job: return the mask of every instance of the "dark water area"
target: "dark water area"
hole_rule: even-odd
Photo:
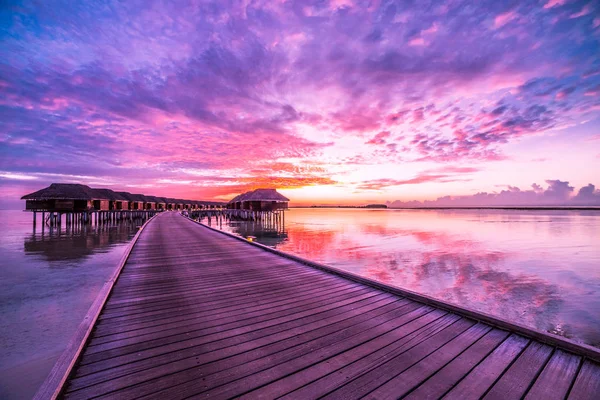
[[[600,347],[600,211],[514,210],[375,210],[353,209],[291,209],[286,212],[284,227],[266,227],[258,223],[234,221],[220,228],[246,237],[255,236],[260,243],[398,287],[407,289],[541,330],[564,336],[576,341]]]
[[[41,229],[40,215],[34,232],[31,213],[0,210],[0,399],[31,399],[74,334],[105,281],[109,279],[122,257],[127,244],[137,231],[136,224],[107,225],[98,227],[67,227],[63,225],[62,229]]]

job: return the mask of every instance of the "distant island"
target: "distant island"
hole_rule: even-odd
[[[349,205],[323,205],[301,206],[290,206],[290,208],[326,208],[371,209],[411,210],[513,210],[534,211],[538,210],[553,211],[600,211],[600,207],[596,206],[463,206],[459,207],[445,206],[434,207],[430,206],[412,207],[390,207],[384,204],[370,204],[368,205],[357,206]]]
[[[343,205],[320,205],[304,206],[300,206],[290,207],[293,208],[359,208],[380,209],[387,209],[388,207],[387,205],[383,204],[370,204],[361,206]]]

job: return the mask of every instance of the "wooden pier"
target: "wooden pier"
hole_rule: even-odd
[[[449,399],[600,399],[600,350],[523,327],[293,257],[286,257],[267,249],[218,232],[172,212],[156,215],[137,235],[114,278],[107,284],[72,342],[37,395],[40,399],[60,397],[71,399],[108,398],[120,399],[147,398],[163,399],[198,398],[274,398],[307,399],[323,397],[334,399],[372,398]]]
[[[192,219],[200,221],[205,219],[210,226],[213,220],[218,224],[224,221],[230,221],[234,220],[241,221],[248,221],[261,222],[270,225],[281,225],[285,224],[285,210],[262,211],[258,211],[238,209],[199,209],[187,211],[184,213]]]

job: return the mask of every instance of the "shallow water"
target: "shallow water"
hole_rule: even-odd
[[[362,275],[383,282],[497,316],[515,322],[600,347],[600,211],[442,210],[295,209],[286,211],[284,228],[270,229],[253,222],[234,222],[221,228],[245,236],[255,236],[257,241],[281,250]]]
[[[222,228],[246,236],[256,236],[258,241],[279,249],[401,287],[594,345],[600,346],[600,212],[566,211],[382,210],[346,209],[290,209],[286,214],[284,227],[268,227],[254,223],[235,222]],[[67,232],[52,232],[32,229],[31,214],[18,211],[0,211],[0,399],[31,398],[74,333],[104,282],[116,268],[125,247],[136,231],[136,225],[122,225]]]
[[[32,397],[75,332],[105,281],[109,278],[121,259],[125,247],[136,231],[136,226],[127,224],[74,230],[42,230],[38,214],[38,226],[34,233],[31,214],[20,211],[0,211],[0,321],[0,399],[28,399]]]

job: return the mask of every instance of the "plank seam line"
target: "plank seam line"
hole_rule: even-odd
[[[392,301],[391,298],[386,298],[385,297],[378,300],[375,300],[375,302],[380,301],[388,300]],[[157,333],[160,333],[165,331],[163,330],[159,331],[155,332]],[[112,341],[108,342],[105,343],[112,343]],[[151,333],[153,333],[152,331]]]
[[[470,329],[477,324],[476,322],[472,325],[467,327],[462,331],[459,332],[443,343],[442,345],[428,353],[402,370],[398,372],[387,380],[371,390],[365,395],[365,397],[374,392],[406,371],[443,347],[450,342]],[[430,336],[422,340],[419,344],[420,344],[432,338],[461,321],[464,318],[459,316],[460,317],[449,325],[436,332]],[[385,365],[391,362],[398,357],[400,357],[408,351],[412,350],[416,345],[409,349],[391,358],[382,364],[381,363],[381,367],[385,367]],[[469,319],[465,319],[465,320],[470,322]]]
[[[287,293],[285,293],[278,297],[274,297],[260,304],[252,305],[234,304],[230,304],[226,307],[212,308],[202,310],[196,313],[205,316],[211,316],[226,313],[223,317],[217,318],[220,319],[230,316],[238,315],[247,313],[249,309],[250,312],[259,311],[257,308],[262,307],[261,309],[267,309],[271,307],[279,307],[297,301],[293,299],[301,299],[306,297],[319,296],[324,296],[328,294],[334,293],[333,290],[344,290],[337,287],[333,287],[331,288],[324,288],[319,290],[315,289],[308,292],[299,292],[299,294],[293,296]],[[156,311],[162,312],[166,309],[161,309]],[[151,315],[147,317],[158,316],[156,315]],[[168,319],[171,317],[168,317],[160,319]],[[132,315],[140,315],[138,314],[129,314]],[[149,322],[156,320],[148,320]]]
[[[438,327],[443,324],[443,320],[449,316],[455,315],[450,313],[446,313],[441,315],[432,321],[414,330],[386,345],[367,354],[362,357],[347,364],[313,381],[293,390],[293,391],[286,394],[292,393],[321,379],[364,359],[374,354],[403,340],[407,337],[421,331],[419,335],[424,331],[432,328],[433,332],[421,338],[400,353],[388,359],[388,354],[393,354],[394,350],[387,351],[384,355],[379,357],[385,359],[381,364],[373,365],[363,371],[358,375],[340,385],[330,390],[321,397],[325,397],[339,390],[355,381],[365,375],[370,373],[378,368],[383,366],[397,357],[401,356],[405,353],[436,335],[436,334],[449,327],[461,319],[460,317],[441,329]],[[362,396],[365,397],[371,392],[395,377],[396,375]],[[391,330],[393,331],[406,324],[404,324]],[[428,313],[423,315],[424,316],[434,311],[434,309]],[[413,339],[409,339],[408,344]]]
[[[167,374],[164,376],[169,376],[178,374],[188,370],[194,369],[201,365],[206,365],[211,363],[217,361],[229,358],[261,348],[271,344],[277,343],[281,341],[291,339],[289,338],[287,339],[277,340],[266,345],[260,346],[255,349],[251,350],[247,350],[218,360],[212,361],[209,363],[200,364]],[[137,385],[146,384],[151,381],[158,379],[159,378],[153,378],[140,382],[131,384],[119,389],[116,389],[108,393],[113,393]],[[387,311],[382,314],[372,316],[363,322],[374,319],[387,314],[390,314],[408,305],[408,304],[399,306],[392,310]],[[306,333],[312,332],[326,327],[333,326],[338,323],[344,321],[345,321],[353,318],[357,316],[349,316],[349,317],[337,322],[328,324],[323,326],[319,328],[315,328],[305,332]],[[120,377],[133,374],[142,371],[156,367],[152,366],[136,372],[121,375]],[[182,358],[176,361],[181,361],[187,359],[197,357],[198,355],[189,356]],[[77,390],[81,390],[100,383],[106,382],[108,380],[104,380],[104,381],[91,385],[77,389]],[[383,305],[369,311],[369,313],[380,309],[385,307],[387,305]],[[233,346],[226,346],[221,348],[209,351],[212,352],[224,349]],[[340,332],[349,328],[341,328],[334,331],[333,333]],[[292,346],[294,347],[301,346],[307,342],[302,342]],[[327,336],[327,334],[318,337],[309,341],[317,340],[316,339]],[[165,363],[159,365],[163,365],[171,363],[172,361]],[[434,310],[429,310],[425,315],[433,311]],[[284,331],[287,331],[295,328],[285,329]],[[219,371],[212,374],[217,374],[223,371]],[[222,384],[215,387],[220,387],[226,384]],[[260,337],[272,336],[270,334]],[[412,312],[408,311],[402,315]],[[242,379],[245,377],[241,377],[236,380]],[[265,357],[259,357],[262,359],[268,356],[263,356]],[[366,331],[371,328],[365,328]],[[191,381],[186,381],[182,383],[190,382]],[[273,354],[281,352],[281,350]],[[232,347],[238,346],[237,344]],[[161,390],[168,389],[165,388]],[[419,307],[423,308],[424,306]],[[269,367],[265,368],[268,369]]]
[[[232,309],[232,307],[238,306],[240,309],[249,307],[240,306],[239,307],[239,300],[243,296],[238,296],[236,297],[225,298],[229,302],[221,307],[212,308],[212,304],[216,303],[217,299],[206,303],[209,308],[198,312],[191,313],[188,315],[210,312],[217,310],[224,309]],[[287,295],[290,291],[280,291],[272,296],[264,300],[259,295],[265,295],[265,292],[256,293],[257,295],[252,297],[248,300],[253,302],[264,301],[259,305],[264,305],[271,301],[271,299],[281,299],[282,297]],[[303,288],[299,293],[298,297],[316,291],[316,289],[309,289],[307,290]],[[194,300],[200,296],[196,296],[194,297],[185,297],[185,299]],[[97,335],[96,333],[95,337],[101,337],[107,335]],[[388,295],[393,296],[389,292]]]
[[[378,338],[429,314],[436,310],[431,309],[424,314],[419,316],[415,316],[412,320],[406,322],[401,325],[392,328],[375,336],[365,339],[359,343],[353,345],[345,350],[341,350],[334,354],[322,360],[317,361],[299,369],[289,373],[280,378],[275,379],[243,393],[235,396],[238,397],[282,379],[312,366],[326,360],[352,350],[366,343]],[[369,327],[368,326],[343,340],[347,340],[368,332],[410,313],[423,308],[423,306],[416,309],[392,318],[373,326]],[[217,386],[209,390],[209,392],[237,381],[248,378],[257,373],[257,372],[255,372],[249,375],[245,375],[234,380]],[[283,361],[275,365],[266,366],[258,372],[259,373],[270,369],[291,361],[302,357],[302,355],[293,358],[287,361]],[[425,325],[405,335],[407,336],[449,315],[450,314],[443,314]],[[362,322],[363,324],[370,320],[379,318],[376,316]],[[320,350],[331,346],[331,344],[317,348]],[[200,395],[206,392],[202,391],[194,394],[194,396]],[[391,311],[383,314],[381,316],[395,312]],[[337,332],[343,331],[349,328],[345,328]],[[316,338],[309,341],[314,341],[320,338]],[[261,359],[268,357],[267,355]]]
[[[285,293],[277,297],[271,297],[268,302],[257,305],[246,305],[238,303],[230,304],[226,306],[207,309],[202,312],[205,315],[210,315],[224,313],[229,316],[231,312],[238,311],[244,309],[254,309],[257,307],[279,307],[274,303],[286,302],[280,305],[291,303],[296,299],[311,296],[315,298],[318,296],[326,296],[342,290],[349,290],[353,286],[348,286],[341,282],[337,286],[331,285],[330,287],[312,288],[308,291],[299,291],[295,293]],[[165,314],[172,315],[172,313],[185,308],[185,305],[179,304],[164,304],[162,308],[142,310],[131,310],[136,311],[128,314],[124,313],[120,315],[113,315],[101,319],[109,323],[116,318],[127,318],[127,320],[134,318],[148,318]],[[197,296],[191,299],[198,299],[202,296]]]
[[[552,351],[543,364],[539,370],[529,384],[524,393],[522,397],[524,400],[546,367],[550,362],[550,361],[556,352],[558,348],[554,347]]]
[[[243,328],[254,325],[252,324],[248,324],[238,327],[233,327],[224,331],[220,331],[219,333],[228,332],[233,331],[239,328]],[[260,322],[270,322],[277,319],[292,316],[297,313],[291,313],[279,317],[271,318],[267,320]],[[213,341],[187,347],[187,349],[199,347],[214,342]],[[341,302],[348,301],[352,300],[351,295],[345,300],[336,301],[334,304]],[[161,354],[167,354],[181,351],[182,349],[177,350],[172,350]],[[90,365],[104,360],[98,360],[100,361],[89,362],[82,365]],[[376,294],[370,295],[366,298],[376,297],[382,295],[381,294]],[[152,357],[141,358],[135,361],[139,361],[155,357],[157,356],[150,356]],[[146,350],[149,350],[159,348],[164,346],[154,346]],[[321,306],[317,306],[308,309],[305,311],[310,311],[320,307]],[[213,333],[196,337],[199,338],[215,334]],[[190,339],[184,339],[173,343],[180,343]],[[264,328],[260,328],[258,329],[253,329],[251,332],[262,329]],[[361,300],[357,300],[348,304],[352,304]],[[132,362],[128,362],[118,365],[124,365]],[[107,360],[115,357],[111,357],[106,359]],[[128,353],[129,354],[133,354],[136,352]],[[184,357],[185,358],[189,358],[192,356]],[[241,336],[239,334],[233,336]],[[292,321],[296,319],[292,319]],[[115,366],[111,366],[111,368]]]
[[[527,345],[522,348],[519,353],[502,371],[490,386],[489,386],[481,397],[482,398],[484,398],[494,387],[510,369],[525,352],[528,348],[532,346],[533,342],[533,341],[530,340],[527,344]]]
[[[114,311],[126,308],[127,307],[139,307],[152,304],[158,304],[168,302],[160,299],[150,301],[150,300],[144,302],[138,301],[138,303],[121,303],[117,305],[107,305],[108,308],[106,310]],[[313,285],[312,281],[296,283],[296,287],[300,287],[309,285]],[[282,288],[277,290],[271,291],[267,291],[269,295],[270,293],[276,294],[286,290],[291,290],[288,288]],[[227,299],[233,299],[241,297],[240,295],[236,296],[232,296],[226,297],[223,294],[223,301],[227,301]],[[252,292],[257,294],[257,295],[261,292]],[[194,296],[187,296],[187,298],[191,298]],[[214,300],[213,302],[221,300]],[[321,281],[316,280],[320,283]],[[303,287],[303,292],[305,289]],[[180,298],[184,298],[183,296]]]
[[[250,242],[240,236],[214,228],[185,216],[180,215],[189,221],[205,228],[261,249],[298,262],[307,266],[327,272],[355,282],[397,295],[425,304],[458,314],[464,317],[488,324],[494,327],[516,333],[529,339],[560,348],[574,354],[585,357],[596,362],[600,362],[600,349],[556,335],[502,319],[498,317],[468,308],[451,304],[410,290],[375,281],[357,274],[334,267],[316,262],[305,258],[269,247],[256,242]]]
[[[314,366],[343,354],[374,340],[414,321],[429,314],[435,310],[431,309],[422,315],[418,316],[407,322],[373,337],[366,339],[358,344],[322,359],[320,359],[312,363],[297,370],[288,373],[281,377],[271,381],[267,382],[236,396],[236,397],[240,397],[257,390],[270,385],[276,382],[287,378],[297,373],[313,367]],[[302,388],[324,377],[332,374],[348,365],[368,357],[371,353],[368,354],[351,362],[351,363],[335,369],[324,375],[304,384],[303,385],[283,394],[277,396],[282,397],[286,395]],[[349,337],[348,339],[368,331],[378,326],[382,325],[425,307],[421,306],[413,310],[410,310],[402,314],[387,321],[361,331]],[[394,341],[394,343],[430,324],[439,320],[449,314],[444,314],[422,327],[410,332]],[[296,359],[302,357],[301,355],[290,360],[279,363],[276,366]],[[384,315],[396,311],[397,309],[383,314]],[[375,352],[383,348],[373,351]],[[243,379],[247,377],[238,378]]]
[[[493,347],[474,365],[462,376],[447,389],[440,397],[441,398],[445,397],[449,393],[456,387],[472,372],[483,362],[499,347],[513,335],[508,334],[505,338]]]
[[[68,378],[81,355],[90,337],[96,322],[119,276],[131,254],[134,246],[146,226],[159,214],[155,214],[145,222],[132,239],[128,245],[117,267],[109,279],[105,282],[75,333],[65,349],[61,354],[50,372],[32,399],[37,400],[45,400],[50,399],[55,400],[61,393]]]
[[[187,327],[181,327],[182,330],[175,333],[167,336],[163,336],[159,338],[144,340],[140,342],[124,345],[88,354],[99,354],[106,351],[111,350],[119,349],[125,347],[149,342],[157,340],[161,340],[171,338],[174,336],[178,336],[189,335],[193,333],[207,329],[206,327],[199,328],[186,331],[183,329],[190,329]],[[209,323],[214,323],[219,321],[220,319],[231,318],[238,316],[244,316],[248,313],[243,312],[242,313],[231,315],[232,316],[216,319],[211,319]],[[185,341],[190,340],[190,336],[168,343],[178,343],[181,341]],[[243,321],[249,319],[253,319],[257,317],[244,318],[237,321]],[[211,325],[208,327],[216,327],[222,324],[218,324],[216,325]],[[290,304],[295,304],[297,301],[290,301]],[[116,342],[122,341],[124,339],[120,339]],[[282,312],[287,310],[287,308],[282,310]],[[201,323],[206,323],[209,321],[204,321]],[[321,296],[326,296],[329,294],[325,294]],[[283,305],[287,306],[288,304]]]
[[[451,359],[438,368],[424,379],[409,390],[401,397],[402,399],[408,396],[419,388],[427,382],[439,372],[464,353],[485,337],[495,329],[490,326],[488,326],[489,329],[480,337]]]
[[[581,369],[582,369],[585,362],[585,357],[582,357],[579,362],[578,366],[577,371],[574,375],[571,383],[566,394],[565,393],[564,400],[569,399],[571,393],[579,375],[581,373]]]
[[[373,298],[375,299],[382,294],[378,295],[375,295],[364,299],[358,300],[355,302],[349,303],[346,305],[351,305],[357,302],[359,302],[363,301]],[[343,307],[345,307],[345,305],[341,305],[343,306],[337,306],[331,309],[332,310],[322,311],[315,314],[311,314],[311,316],[313,316],[327,312],[333,310]],[[379,300],[383,300],[387,298],[384,297]],[[377,300],[375,301],[380,301],[378,300]],[[295,321],[293,320],[292,320],[290,321]]]

